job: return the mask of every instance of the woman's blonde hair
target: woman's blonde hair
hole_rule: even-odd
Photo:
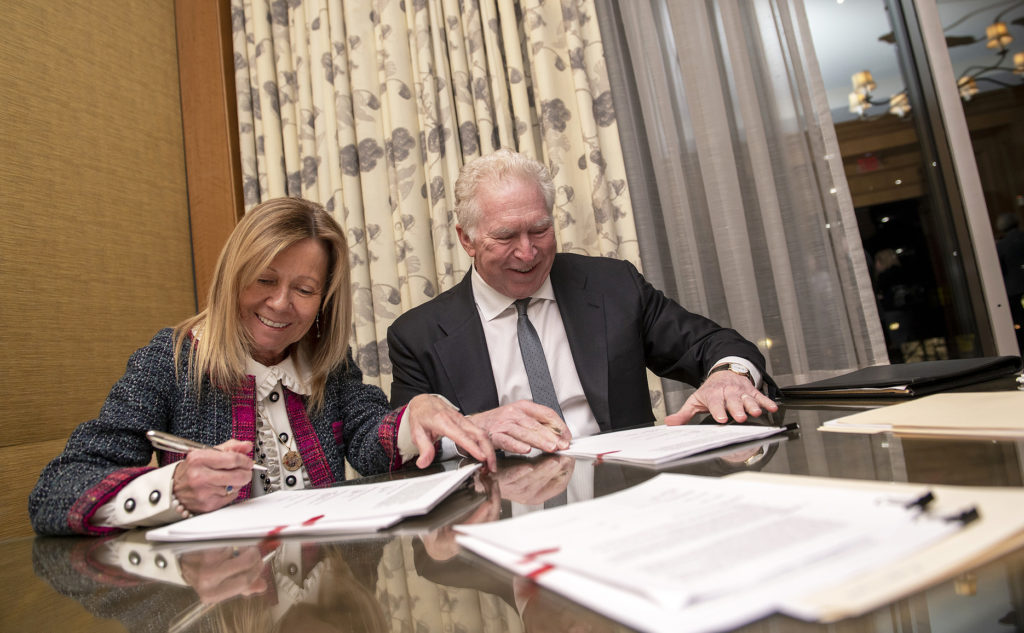
[[[327,276],[317,320],[298,344],[304,347],[311,364],[311,409],[322,406],[328,373],[346,362],[351,325],[350,276],[348,246],[342,229],[320,204],[298,198],[276,198],[259,204],[246,214],[232,232],[219,257],[204,310],[176,326],[174,335],[175,347],[175,365],[178,366],[182,343],[191,331],[197,334],[190,348],[188,367],[190,382],[198,393],[204,376],[208,376],[215,386],[228,391],[241,385],[245,377],[245,369],[252,345],[248,331],[241,324],[239,301],[241,292],[256,280],[278,254],[300,241],[311,238],[320,241],[328,255]]]

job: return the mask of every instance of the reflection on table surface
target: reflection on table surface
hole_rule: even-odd
[[[623,631],[628,629],[459,549],[454,539],[453,524],[497,520],[606,494],[643,482],[663,471],[716,477],[746,470],[872,480],[982,486],[1022,486],[1024,441],[905,439],[888,434],[860,435],[817,432],[820,423],[852,413],[867,405],[824,403],[785,408],[774,416],[773,423],[796,423],[798,429],[771,440],[733,447],[656,469],[550,455],[531,459],[502,457],[497,473],[483,473],[429,514],[376,535],[309,540],[293,539],[187,544],[150,544],[139,531],[108,538],[24,538],[0,543],[5,563],[0,572],[0,630],[151,631],[425,631]],[[1020,551],[871,613],[839,624],[842,631],[1024,631],[1024,551]],[[740,630],[824,631],[837,629],[775,616]],[[368,480],[414,476],[411,470]]]

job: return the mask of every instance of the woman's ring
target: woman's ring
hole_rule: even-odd
[[[225,489],[226,490],[226,494],[231,494],[234,489],[232,485],[227,485]]]

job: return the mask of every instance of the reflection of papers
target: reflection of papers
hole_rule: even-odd
[[[763,438],[788,430],[790,427],[772,427],[752,425],[714,425],[652,426],[606,433],[572,440],[570,448],[559,453],[579,457],[600,458],[604,460],[653,465],[674,461],[713,449]]]
[[[630,489],[594,500],[491,524],[457,526],[459,544],[624,624],[646,631],[707,631],[736,626],[779,610],[812,619],[829,616],[816,602],[800,602],[800,597],[815,594],[897,562],[949,537],[961,524],[907,508],[929,488],[921,486],[881,484],[852,489],[836,486],[802,486],[799,478],[776,476],[763,480],[720,479],[664,474]],[[1024,510],[1016,510],[1012,521],[991,538],[1000,541],[1024,528]],[[1024,509],[1024,491],[1000,491],[1000,503]]]
[[[823,431],[863,433],[891,432],[902,435],[922,435],[952,437],[973,437],[1019,439],[1024,436],[1024,391],[1002,391],[998,392],[973,392],[936,394],[916,400],[870,410],[826,422],[819,428]]]
[[[426,513],[457,488],[478,469],[479,464],[462,469],[425,476],[371,484],[342,486],[322,489],[280,492],[245,501],[205,514],[149,531],[146,537],[151,540],[172,541],[278,536],[372,532],[386,528],[407,517]]]

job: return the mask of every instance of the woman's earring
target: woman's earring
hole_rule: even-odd
[[[315,320],[316,336],[318,340],[321,336],[321,332],[319,324],[319,314],[317,314]]]

